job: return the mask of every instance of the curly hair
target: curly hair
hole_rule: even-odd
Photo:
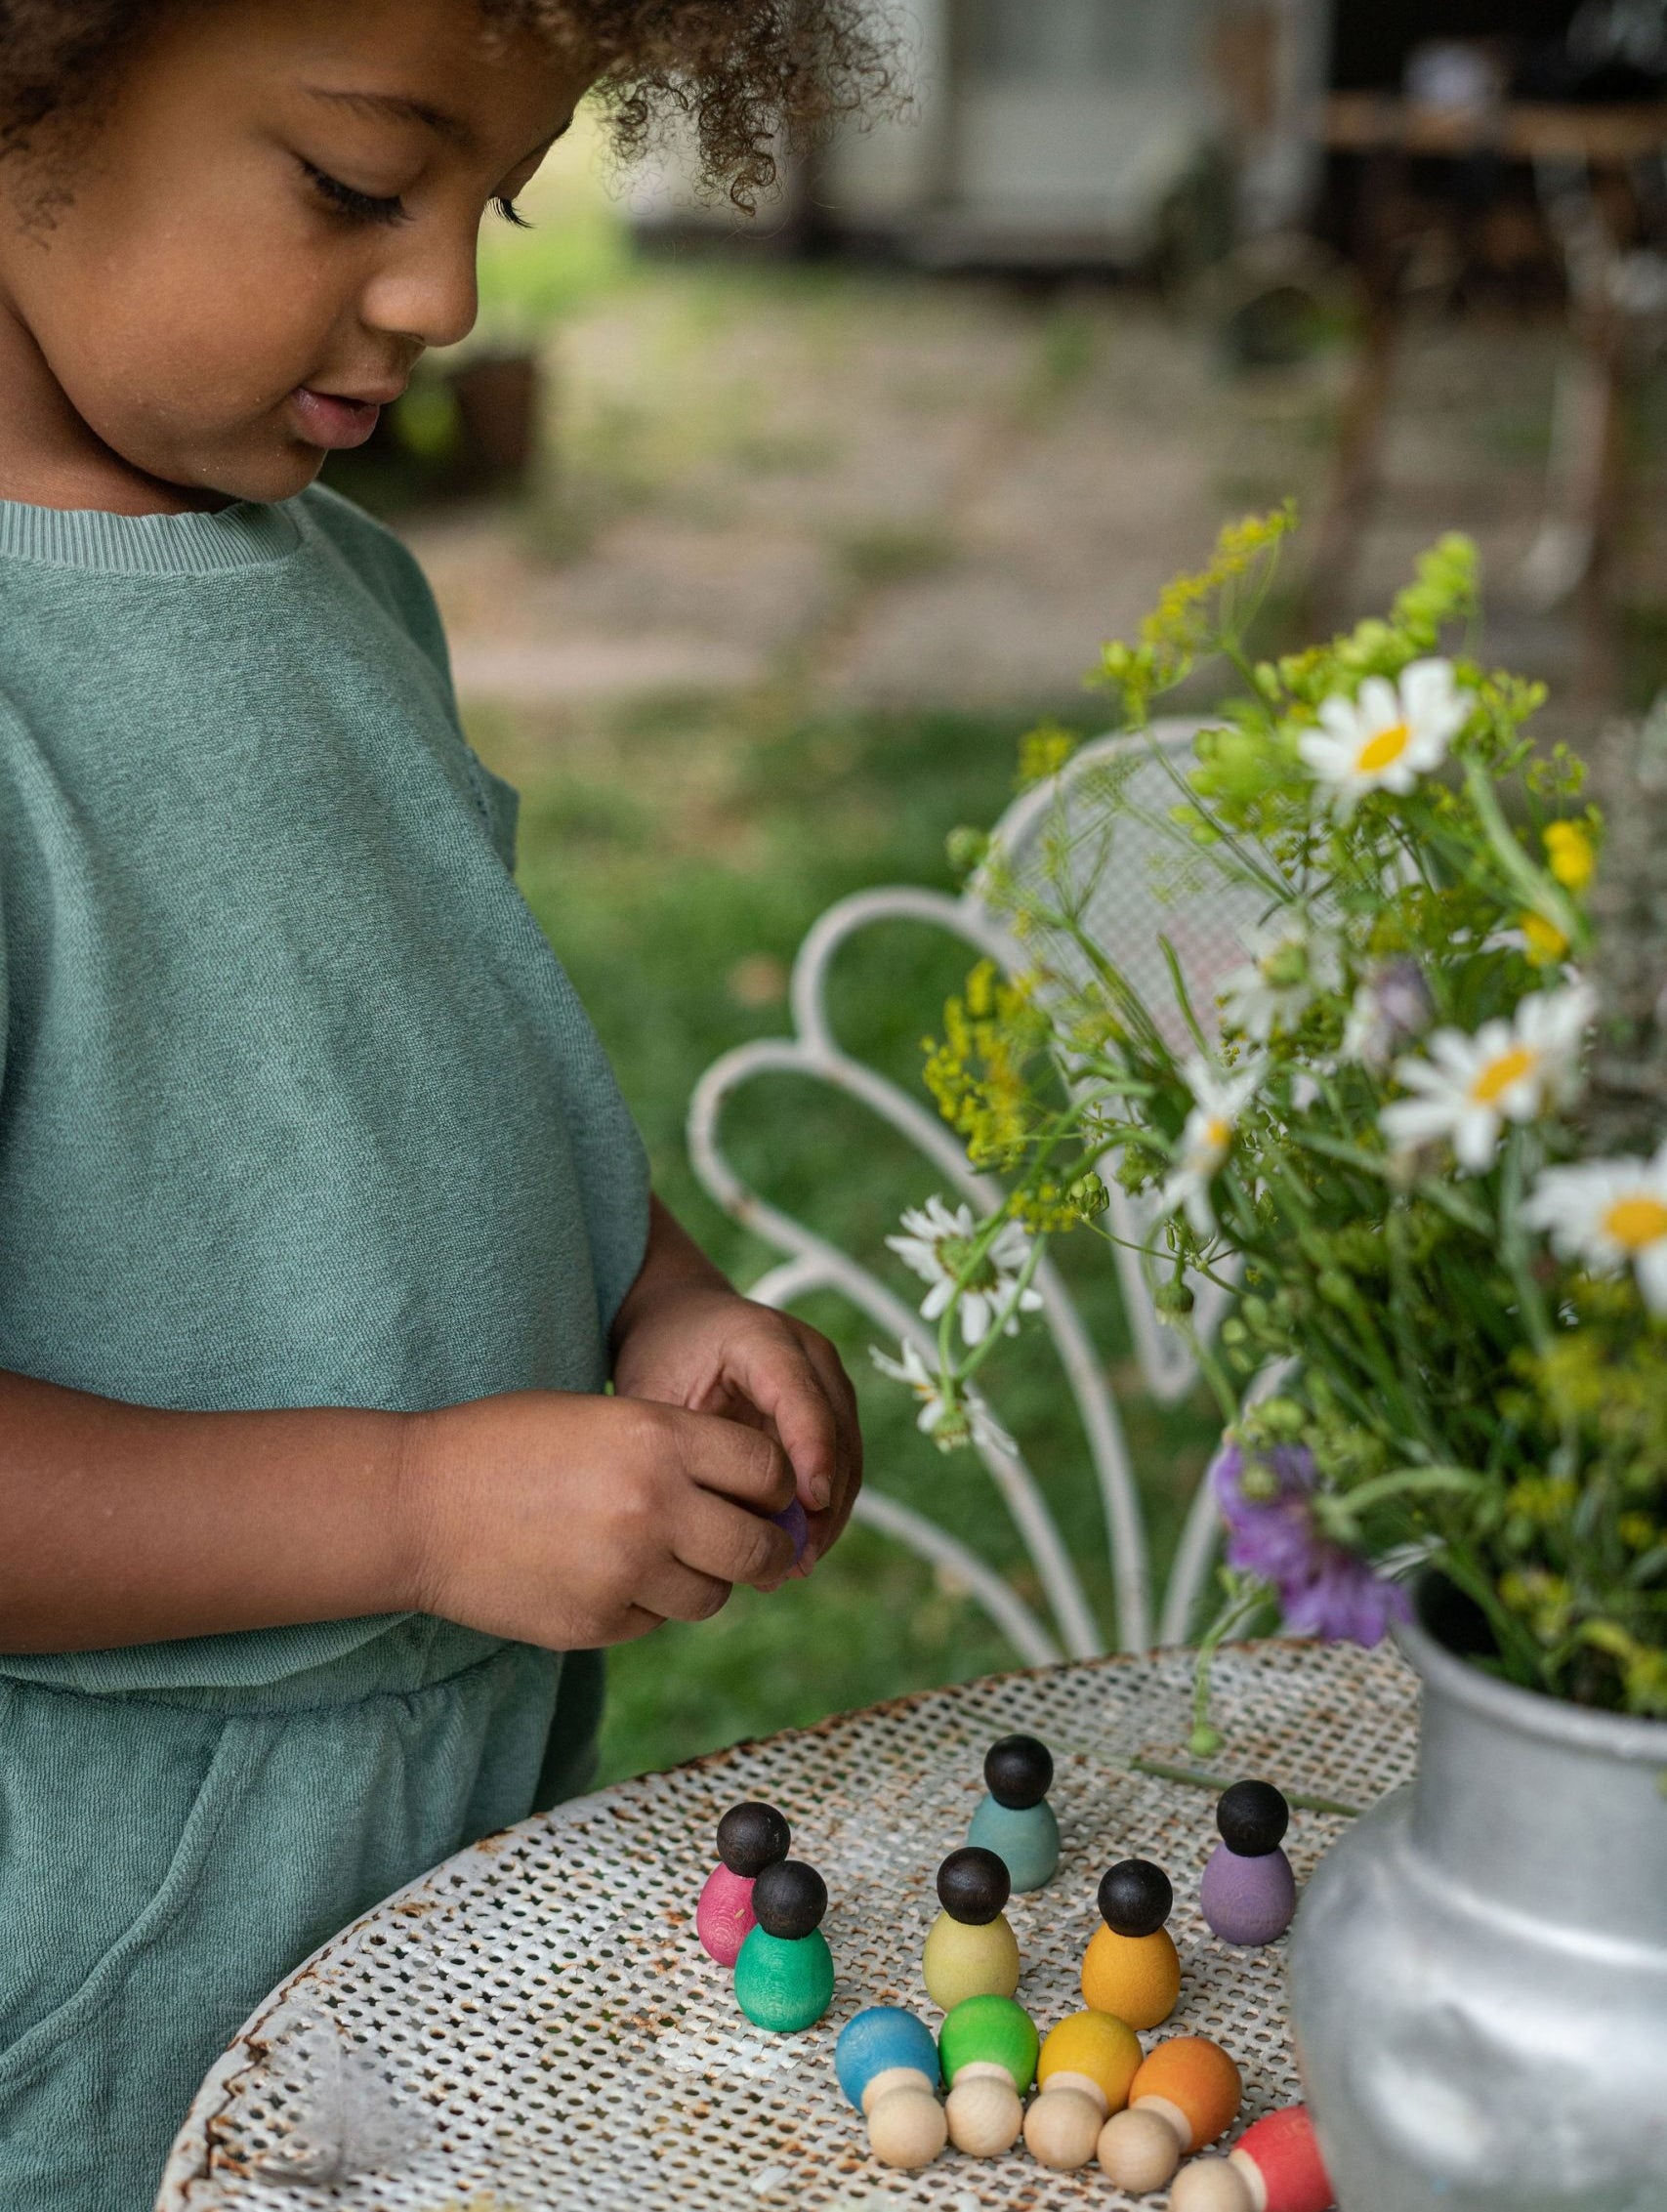
[[[607,112],[613,146],[630,160],[681,118],[692,124],[702,183],[749,212],[777,179],[777,149],[805,145],[838,119],[896,104],[897,37],[872,0],[472,0],[491,29],[532,31],[580,53],[596,72],[595,94]],[[126,54],[181,0],[0,0],[0,154],[25,146],[41,124],[87,104],[112,78]]]

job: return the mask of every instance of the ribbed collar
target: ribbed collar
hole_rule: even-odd
[[[217,512],[129,516],[99,510],[61,510],[0,500],[0,556],[74,569],[157,575],[200,575],[277,560],[295,550],[302,533],[289,506],[239,502]]]

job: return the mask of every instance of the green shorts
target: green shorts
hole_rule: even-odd
[[[12,1673],[0,1657],[0,2204],[6,2212],[150,2212],[166,2154],[203,2074],[267,1991],[332,1934],[387,1895],[463,1846],[586,1786],[603,1690],[600,1654],[557,1655],[425,1619],[405,1619],[328,1664],[252,1687],[99,1695]]]

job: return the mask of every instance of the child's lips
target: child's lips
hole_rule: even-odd
[[[290,397],[307,442],[328,450],[349,448],[363,444],[375,431],[383,402],[318,391],[307,386],[299,386]]]

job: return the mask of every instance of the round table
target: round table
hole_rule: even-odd
[[[1022,1728],[1051,1744],[1063,1856],[1053,1884],[1008,1908],[1025,1966],[1019,1993],[1043,2029],[1081,2004],[1077,1979],[1104,1867],[1129,1854],[1154,1858],[1172,1874],[1185,1986],[1167,2032],[1206,2032],[1232,2052],[1246,2077],[1246,2118],[1299,2096],[1286,2019],[1283,1945],[1239,1952],[1214,1940],[1196,1911],[1197,1876],[1215,1840],[1210,1790],[1131,1769],[1132,1759],[1188,1767],[1190,1655],[1172,1650],[1008,1675],[895,1701],[597,1792],[481,1842],[379,1906],[325,1946],[259,2009],[203,2084],[169,2161],[157,2212],[275,2212],[321,2204],[369,2212],[766,2212],[775,2204],[821,2212],[902,2204],[958,2211],[1132,2205],[1098,2173],[1050,2174],[1020,2151],[980,2163],[948,2151],[924,2173],[893,2173],[869,2157],[862,2123],[837,2090],[831,2051],[842,2023],[869,2003],[901,2002],[938,2026],[919,1975],[938,1861],[965,1839],[989,1741]],[[1228,1741],[1212,1767],[1362,1809],[1412,1774],[1417,1685],[1393,1653],[1272,1642],[1229,1648],[1218,1657],[1214,1715]],[[831,2013],[808,2034],[779,2038],[752,2028],[694,1937],[694,1908],[723,1811],[749,1796],[778,1804],[832,1896],[825,1925],[839,1975]],[[1297,1810],[1287,1847],[1300,1881],[1348,1816]]]

